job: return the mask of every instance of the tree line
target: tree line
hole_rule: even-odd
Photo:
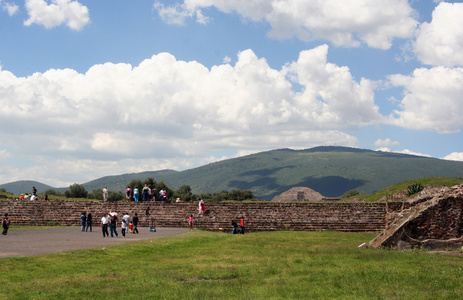
[[[170,201],[180,198],[182,202],[200,201],[198,199],[203,199],[205,201],[240,201],[254,199],[253,191],[234,189],[231,191],[224,191],[209,193],[193,194],[189,185],[183,185],[175,190],[169,187],[162,181],[157,182],[153,178],[149,177],[144,180],[134,179],[129,182],[126,187],[130,187],[132,190],[132,198],[129,200],[133,201],[133,191],[136,186],[140,192],[140,198],[141,200],[142,190],[146,184],[151,189],[155,188],[158,193],[162,188],[166,191],[169,202]],[[73,183],[64,193],[52,189],[46,190],[44,194],[56,196],[63,196],[67,198],[81,198],[103,200],[102,189],[95,189],[89,193],[82,184]],[[108,190],[108,201],[118,201],[125,200],[126,198],[125,192]]]

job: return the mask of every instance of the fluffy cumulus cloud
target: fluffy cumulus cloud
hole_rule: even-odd
[[[443,159],[448,160],[459,161],[463,161],[463,152],[454,152],[444,157]]]
[[[166,22],[176,24],[184,24],[187,18],[196,17],[198,22],[205,23],[207,20],[201,10],[213,7],[222,12],[227,13],[236,12],[246,19],[256,22],[265,21],[269,23],[272,29],[269,33],[272,38],[283,39],[296,38],[306,41],[321,39],[330,40],[335,46],[356,47],[363,43],[375,48],[386,49],[390,48],[392,40],[396,38],[410,38],[418,24],[414,18],[415,12],[409,5],[407,0],[354,0],[350,1],[330,0],[321,1],[315,0],[238,0],[234,1],[220,0],[213,1],[209,0],[184,0],[183,4],[177,4],[173,6],[166,6],[157,0],[154,7]]]
[[[432,22],[421,24],[417,38],[414,45],[415,52],[418,58],[425,64],[436,66],[440,65],[449,67],[458,66],[463,66],[463,3],[444,3],[439,4],[432,13]]]
[[[24,23],[24,25],[29,26],[33,24],[41,25],[47,28],[51,28],[59,26],[63,24],[74,30],[80,30],[90,22],[89,13],[88,8],[77,1],[69,0],[53,0],[50,2],[43,0],[26,0],[25,5],[29,18]]]
[[[26,77],[17,77],[10,72],[0,69],[0,97],[4,100],[0,110],[0,126],[11,130],[0,132],[0,149],[4,149],[3,156],[10,153],[27,156],[32,155],[42,170],[27,169],[27,173],[48,178],[46,172],[56,172],[57,165],[66,169],[93,169],[92,176],[119,173],[126,168],[128,172],[169,168],[178,169],[189,168],[215,159],[210,154],[225,149],[251,152],[284,147],[305,148],[323,144],[340,144],[358,147],[357,139],[341,131],[380,122],[382,118],[374,101],[372,83],[364,79],[357,83],[347,68],[327,62],[327,45],[300,53],[299,59],[279,70],[271,69],[265,59],[257,57],[251,49],[240,52],[235,65],[225,64],[215,66],[209,69],[196,62],[179,61],[172,55],[165,53],[155,55],[134,67],[128,64],[105,64],[92,66],[84,75],[71,69],[51,70]],[[80,183],[93,178],[80,178]]]
[[[463,93],[463,68],[434,67],[430,69],[424,68],[416,69],[412,75],[408,76],[396,74],[389,77],[390,81],[393,86],[403,87],[405,92],[399,108],[391,116],[391,123],[401,127],[412,129],[433,131],[440,133],[452,133],[459,132],[463,126],[463,103],[460,98]]]

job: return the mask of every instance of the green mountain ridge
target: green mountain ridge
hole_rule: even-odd
[[[370,194],[397,183],[418,178],[439,176],[446,177],[463,177],[463,162],[445,160],[411,155],[335,146],[323,146],[302,150],[278,149],[212,163],[192,169],[181,171],[167,170],[127,174],[104,177],[82,184],[88,190],[101,189],[105,186],[112,190],[119,191],[124,191],[131,179],[144,179],[151,177],[158,181],[164,181],[169,187],[176,189],[183,185],[189,185],[195,194],[236,189],[251,190],[257,198],[268,200],[295,186],[309,187],[327,197],[338,197],[350,190],[354,189],[362,193]],[[27,181],[20,184],[14,183],[5,184],[0,187],[16,194],[31,190],[34,183],[39,193],[44,191],[39,183]],[[67,188],[59,188],[59,190],[63,191]]]

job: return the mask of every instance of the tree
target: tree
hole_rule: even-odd
[[[85,186],[75,183],[71,185],[70,185],[68,190],[65,191],[65,197],[70,198],[87,198],[88,194],[84,187]]]
[[[47,195],[60,196],[64,196],[63,193],[57,191],[53,189],[49,189],[45,191],[44,194]]]
[[[181,187],[174,191],[173,198],[179,198],[183,201],[188,201],[186,202],[193,201],[196,199],[194,195],[193,195],[191,191],[191,187],[188,185],[182,185]]]
[[[102,190],[98,189],[94,189],[93,191],[88,194],[87,198],[90,199],[103,200],[103,195]]]

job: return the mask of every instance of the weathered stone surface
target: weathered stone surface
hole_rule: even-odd
[[[409,246],[415,248],[439,249],[446,248],[458,248],[462,246],[463,224],[463,184],[449,188],[442,188],[424,191],[409,201],[403,210],[390,212],[387,215],[387,227],[383,232],[370,242],[370,246],[375,247],[383,246],[400,249],[405,249]]]
[[[272,201],[280,202],[299,201],[322,201],[324,197],[319,193],[310,188],[306,187],[295,187],[273,198]]]
[[[108,203],[89,201],[0,201],[0,214],[9,213],[12,224],[29,225],[46,225],[50,224],[63,225],[79,225],[81,212],[91,212],[98,225],[103,213],[112,211],[120,213],[128,212],[132,215],[137,212],[142,222],[142,226],[147,226],[145,215],[145,210],[149,205],[151,214],[156,221],[157,226],[166,227],[187,227],[189,214],[194,214],[196,227],[213,230],[231,230],[231,220],[238,220],[244,216],[247,230],[308,230],[315,231],[326,230],[349,231],[379,231],[385,228],[385,220],[386,205],[382,203],[284,203],[280,202],[254,203],[244,203],[236,202],[232,203],[206,202],[206,215],[197,216],[197,203],[168,203],[164,204],[157,202],[122,202]]]

